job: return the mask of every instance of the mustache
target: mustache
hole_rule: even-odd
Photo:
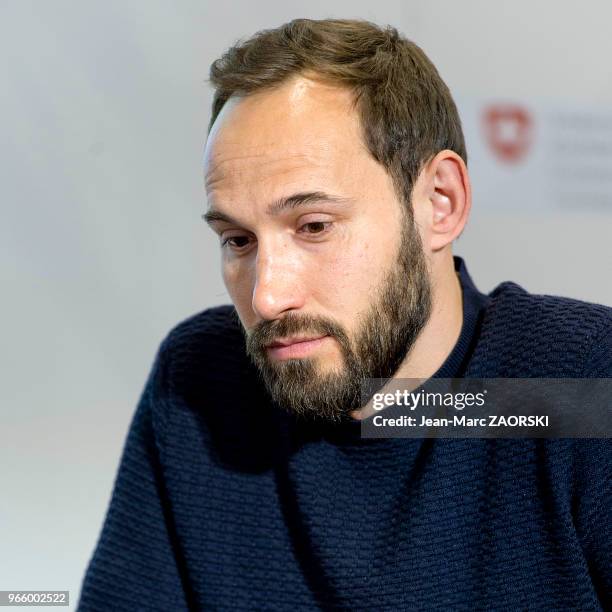
[[[265,347],[280,338],[297,334],[328,335],[334,337],[343,345],[348,344],[348,337],[342,326],[330,319],[311,315],[300,315],[289,313],[280,319],[260,322],[249,331],[243,330],[245,334],[247,352],[251,354],[260,354],[265,351]]]

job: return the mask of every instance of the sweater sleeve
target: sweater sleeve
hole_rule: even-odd
[[[583,458],[579,463],[580,467],[578,471],[581,481],[582,496],[576,505],[577,521],[577,528],[593,585],[603,609],[612,610],[612,452],[610,439],[575,440],[580,445],[579,450]]]
[[[598,440],[580,440],[583,449],[588,449],[588,461],[584,461],[585,468],[581,472],[583,486],[589,490],[589,494],[585,495],[580,505],[578,530],[583,534],[582,542],[592,580],[604,609],[612,609],[612,439],[600,439]],[[612,314],[603,333],[595,341],[584,371],[584,378],[612,378]]]
[[[84,612],[89,611],[188,610],[181,575],[180,556],[177,552],[176,540],[161,467],[160,456],[159,421],[156,417],[156,408],[163,377],[163,349],[162,345],[131,422],[115,481],[110,503],[98,541],[83,580],[78,610]]]

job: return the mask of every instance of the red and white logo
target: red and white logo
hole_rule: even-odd
[[[523,107],[517,105],[497,104],[486,107],[483,112],[483,126],[486,140],[494,153],[502,162],[515,163],[521,160],[527,153],[531,145],[533,133],[533,120],[531,114]]]

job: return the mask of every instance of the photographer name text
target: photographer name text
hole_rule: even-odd
[[[526,415],[513,415],[509,416],[499,415],[488,415],[487,417],[471,418],[464,415],[455,415],[452,417],[436,418],[421,416],[420,420],[412,416],[402,416],[391,418],[387,418],[380,415],[375,415],[372,420],[373,425],[377,427],[487,427],[491,428],[500,427],[548,427],[549,423],[549,416]]]

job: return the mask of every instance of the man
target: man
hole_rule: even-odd
[[[80,610],[207,610],[598,609],[610,604],[612,555],[610,540],[610,446],[608,440],[361,439],[361,384],[366,378],[537,377],[612,377],[612,309],[562,298],[531,295],[513,283],[503,283],[488,296],[477,291],[462,260],[452,256],[452,244],[466,224],[471,202],[465,149],[459,117],[449,92],[423,51],[393,31],[366,22],[297,20],[236,45],[212,65],[211,79],[216,91],[205,157],[205,181],[209,207],[204,217],[219,238],[222,251],[222,275],[234,305],[211,308],[178,325],[164,340],[130,428],[106,521],[83,584]]]

